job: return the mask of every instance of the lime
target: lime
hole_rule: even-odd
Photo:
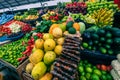
[[[85,76],[87,80],[89,80],[91,76],[91,73],[86,73],[86,75]]]
[[[73,21],[69,21],[66,25],[66,29],[68,30],[69,28],[73,27],[73,23],[75,23]]]
[[[113,80],[113,79],[111,75],[107,73],[106,75],[107,79],[108,80]]]
[[[102,75],[101,78],[103,80],[107,80],[107,79],[106,75]],[[108,78],[108,80],[109,80],[109,79]]]
[[[91,80],[100,80],[98,75],[94,74],[91,75]]]
[[[80,73],[84,72],[84,67],[83,66],[79,66],[79,71]]]
[[[102,74],[100,70],[96,69],[94,69],[93,73],[99,76],[103,75]]]
[[[86,80],[85,76],[80,76],[80,80]]]
[[[92,68],[91,67],[87,67],[85,68],[86,72],[91,73],[92,73]]]
[[[84,48],[88,48],[88,44],[89,43],[83,42],[83,44],[82,44]]]

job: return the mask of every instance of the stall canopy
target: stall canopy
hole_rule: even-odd
[[[41,2],[50,1],[52,0],[0,0],[0,9],[2,9],[12,7],[19,6],[27,4]]]
[[[57,5],[58,2],[69,2],[72,0],[0,0],[0,13],[8,11],[13,10],[13,9],[17,11],[17,10],[21,10],[33,8],[43,7],[42,3],[43,4],[46,3],[47,5],[45,6],[52,6]]]

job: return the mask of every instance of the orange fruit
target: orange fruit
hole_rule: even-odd
[[[81,30],[80,29],[80,25],[79,24],[75,22],[73,25],[73,26],[76,30],[77,31]]]

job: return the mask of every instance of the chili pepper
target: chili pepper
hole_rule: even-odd
[[[32,48],[30,47],[32,46],[27,46],[26,50],[21,54],[25,54],[25,55],[30,52]]]
[[[25,59],[26,57],[27,56],[22,56],[24,57],[18,58],[18,60],[19,62]]]

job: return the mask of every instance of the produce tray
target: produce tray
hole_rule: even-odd
[[[100,54],[102,53],[95,51],[91,51],[84,49],[86,50],[82,50],[81,53],[81,57],[82,59],[86,59],[93,64],[101,64],[110,65],[112,60],[117,59],[116,56],[104,54]]]
[[[23,37],[24,35],[25,34],[21,32],[17,34],[17,36],[12,37],[6,36],[8,35],[5,35],[1,37],[0,38],[0,42],[9,41],[7,40],[12,41],[14,41],[19,39]]]
[[[29,62],[29,60],[27,59],[22,63],[17,67],[17,69],[18,73],[22,79],[23,80],[34,80],[31,76],[31,75],[25,72],[25,68],[26,66]]]

